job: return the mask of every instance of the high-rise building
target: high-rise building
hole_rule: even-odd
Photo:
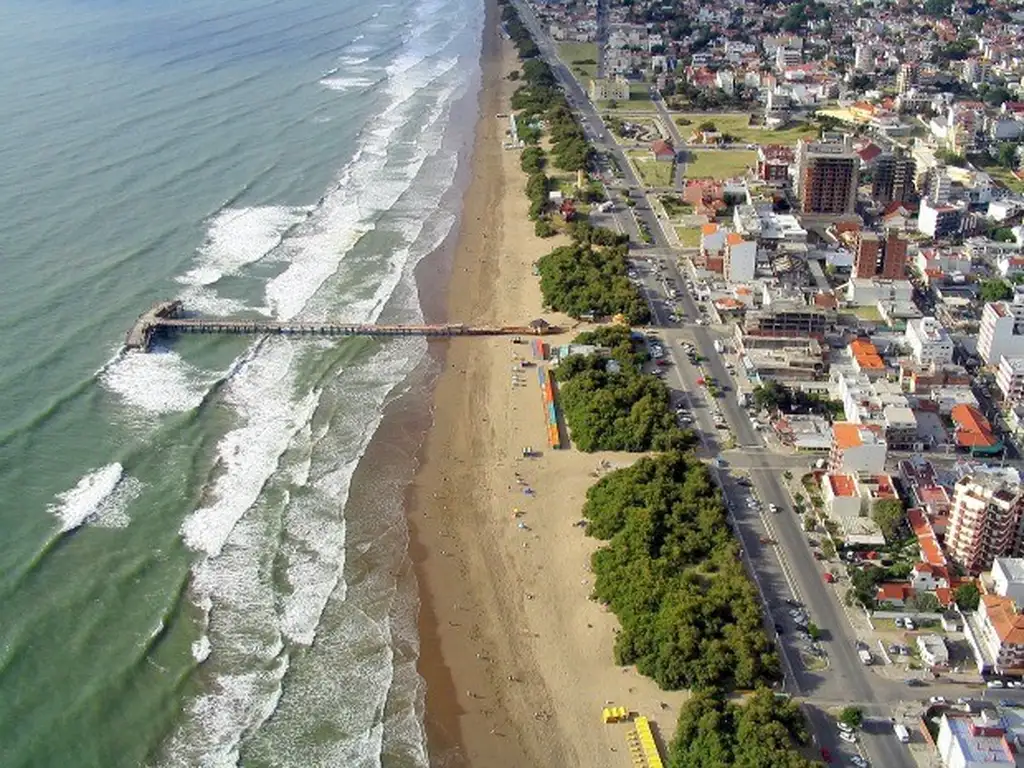
[[[855,254],[854,277],[861,278],[881,277],[887,279],[904,279],[907,260],[908,239],[894,229],[889,229],[884,236],[872,231],[859,231],[855,238]]]
[[[919,70],[917,65],[912,63],[905,63],[900,66],[897,76],[896,84],[898,94],[902,95],[907,93],[913,85],[917,84]]]
[[[854,70],[861,72],[872,72],[874,68],[874,50],[871,44],[856,44],[855,49]]]
[[[1016,539],[1022,499],[1020,487],[1002,474],[984,472],[962,478],[956,483],[945,541],[947,550],[952,559],[961,565],[968,574],[975,575],[991,568],[994,558],[1012,553]]]
[[[915,161],[910,157],[904,154],[894,154],[886,153],[876,159],[874,167],[874,174],[872,186],[872,196],[874,201],[884,206],[893,201],[906,202],[912,198],[914,194]]]
[[[1011,302],[1003,301],[988,303],[983,310],[977,344],[978,354],[986,365],[998,364],[1002,357],[1024,357],[1024,293],[1017,293]]]
[[[944,205],[949,202],[951,190],[951,181],[944,165],[939,165],[930,170],[927,176],[927,197],[928,201],[937,206]]]
[[[808,141],[800,140],[797,147],[798,167],[796,189],[802,211],[807,214],[844,215],[853,213],[856,205],[859,168],[859,158],[852,148],[849,141]]]

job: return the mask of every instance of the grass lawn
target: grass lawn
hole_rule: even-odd
[[[629,101],[600,101],[596,102],[596,107],[600,110],[610,110],[617,113],[640,112],[654,112],[657,108],[654,102],[648,97],[642,97],[632,92],[631,97]]]
[[[668,187],[672,186],[674,163],[666,162],[661,162],[651,159],[649,153],[644,151],[637,151],[627,153],[645,185],[651,187]]]
[[[757,156],[753,151],[745,150],[696,150],[687,153],[686,177],[691,178],[713,178],[719,180],[728,179],[742,174],[751,166],[755,166],[757,162]]]
[[[596,76],[597,64],[597,45],[592,43],[562,42],[558,44],[558,54],[577,78],[586,86],[588,81]],[[577,64],[578,61],[591,61],[595,63]]]
[[[865,306],[861,307],[856,307],[852,309],[853,313],[860,319],[871,322],[882,322],[883,319],[877,307],[871,306]]]
[[[1007,169],[994,163],[990,164],[981,164],[979,161],[974,163],[987,173],[991,175],[993,179],[1001,183],[1009,189],[1017,193],[1024,192],[1024,182],[1017,178]]]
[[[749,126],[749,115],[745,113],[686,113],[673,116],[684,139],[704,121],[713,121],[720,132],[731,134],[742,143],[795,145],[800,138],[816,138],[819,132],[813,124],[798,122],[777,130],[766,130],[762,128]],[[689,125],[681,122],[689,120]]]
[[[695,248],[700,246],[701,236],[701,230],[696,227],[686,227],[676,226],[675,230],[679,238],[682,247]]]

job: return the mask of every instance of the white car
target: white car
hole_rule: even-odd
[[[1005,687],[1004,681],[998,680],[991,680],[986,683],[986,687],[992,689],[1001,689]]]
[[[837,722],[837,726],[840,731],[847,733],[854,733],[854,728],[846,723],[842,722]]]
[[[855,735],[844,731],[840,731],[838,735],[840,739],[846,742],[853,744],[857,743],[857,739]]]
[[[933,696],[929,698],[929,703],[934,705],[941,704],[946,704],[946,699],[942,696]]]
[[[777,505],[773,503],[769,503],[769,511],[773,513],[775,513],[779,512],[779,509]]]

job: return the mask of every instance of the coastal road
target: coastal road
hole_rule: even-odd
[[[829,633],[828,651],[830,667],[826,675],[794,670],[800,691],[811,697],[865,702],[871,708],[892,701],[898,685],[875,675],[863,666],[857,656],[850,626],[836,600],[829,594],[817,564],[806,545],[804,535],[771,455],[752,451],[749,470],[750,479],[762,505],[776,504],[782,512],[773,515],[779,563],[790,570],[811,619]],[[522,0],[512,0],[575,109],[593,126],[602,126],[600,117],[571,73],[559,59],[551,40],[542,31],[533,11]],[[722,383],[730,380],[707,328],[693,324],[700,314],[689,292],[682,290],[680,309],[698,352],[705,360],[710,373]],[[683,284],[665,234],[650,205],[637,206],[634,213],[647,226],[654,240],[654,247],[637,249],[642,253],[661,259],[678,285]],[[734,392],[730,391],[720,401],[721,410],[739,446],[763,448],[764,444],[737,400]],[[888,736],[864,735],[865,752],[875,765],[897,767],[914,765],[908,752],[889,732]],[[603,127],[597,142],[608,154],[617,158],[622,175],[631,187],[640,186],[624,154]],[[836,753],[835,730],[816,707],[808,707],[811,724],[819,744]],[[744,505],[737,505],[734,514],[740,525],[755,526],[761,522]],[[635,229],[627,216],[623,228],[632,235]],[[678,357],[678,345],[668,344],[674,357]],[[677,326],[669,322],[664,327],[668,334]],[[679,377],[680,389],[693,392]]]

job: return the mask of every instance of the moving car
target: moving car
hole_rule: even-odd
[[[773,513],[777,513],[780,511],[778,506],[774,503],[770,503],[769,506],[769,511]]]

